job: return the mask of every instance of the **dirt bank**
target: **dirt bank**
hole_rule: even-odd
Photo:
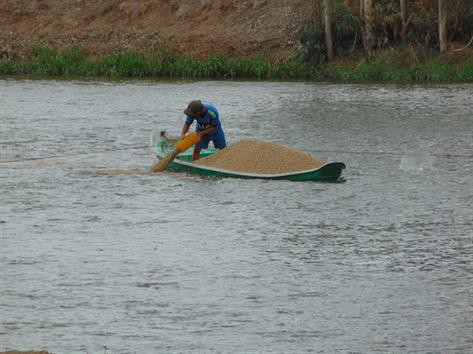
[[[0,8],[0,57],[23,57],[32,43],[47,43],[61,48],[72,42],[85,46],[91,53],[99,55],[118,49],[129,49],[139,51],[163,48],[168,48],[177,53],[202,58],[206,58],[209,54],[222,53],[233,56],[246,57],[259,53],[267,54],[274,59],[282,58],[288,55],[295,46],[294,35],[310,14],[311,1],[293,0],[190,0],[186,1],[170,0],[78,0],[71,1],[55,0],[33,0],[29,1],[1,0]]]

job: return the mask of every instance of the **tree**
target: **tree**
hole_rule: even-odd
[[[316,29],[321,29],[322,23],[322,16],[321,5],[320,1],[322,0],[314,0],[314,24]]]
[[[439,40],[440,52],[443,52],[447,50],[447,12],[445,6],[445,4],[446,0],[438,0],[438,21],[439,29],[438,27],[439,35]]]
[[[372,0],[362,0],[363,2],[364,27],[364,32],[363,41],[365,49],[369,55],[373,55],[374,41],[374,35],[372,30],[374,17],[373,14]]]
[[[405,42],[405,37],[407,32],[408,22],[408,7],[407,0],[400,0],[401,19],[402,21],[401,37],[403,42]]]
[[[325,29],[326,45],[328,60],[332,61],[334,57],[333,48],[332,25],[332,18],[333,0],[324,0],[325,9],[324,10]]]

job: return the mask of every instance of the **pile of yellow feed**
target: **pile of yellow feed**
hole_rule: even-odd
[[[309,154],[282,145],[261,141],[254,139],[244,139],[203,159],[196,161],[195,164],[228,170],[241,172],[261,174],[275,174],[290,173],[318,168],[325,162],[317,159]]]

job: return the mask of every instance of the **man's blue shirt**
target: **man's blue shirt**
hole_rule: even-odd
[[[221,123],[219,117],[219,113],[216,107],[210,104],[204,103],[203,105],[207,111],[203,117],[199,116],[195,117],[189,116],[186,117],[186,124],[191,125],[195,119],[197,123],[196,131],[202,131],[211,127],[215,127],[219,130],[221,130]]]
[[[213,134],[209,135],[205,135],[195,146],[196,148],[203,149],[207,149],[210,141],[212,141],[214,145],[217,149],[222,149],[226,147],[226,141],[224,131],[223,131],[219,117],[219,113],[215,106],[208,104],[203,104],[207,111],[203,117],[197,116],[199,117],[186,116],[186,124],[191,125],[195,119],[197,123],[196,131],[202,131],[212,127],[217,129]]]

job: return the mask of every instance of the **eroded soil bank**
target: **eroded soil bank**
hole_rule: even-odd
[[[39,0],[31,1],[1,0],[0,5],[0,57],[20,57],[28,55],[28,48],[33,44],[42,43],[61,48],[72,43],[85,47],[93,54],[100,55],[117,50],[147,51],[168,48],[174,53],[205,59],[209,54],[222,53],[230,56],[247,57],[257,54],[265,54],[274,59],[284,58],[297,46],[294,37],[301,25],[310,15],[311,2],[298,0],[277,0],[273,1],[259,0],[217,0],[213,1],[195,0],[184,1],[132,0],[79,0],[71,2],[65,2],[61,0]]]

